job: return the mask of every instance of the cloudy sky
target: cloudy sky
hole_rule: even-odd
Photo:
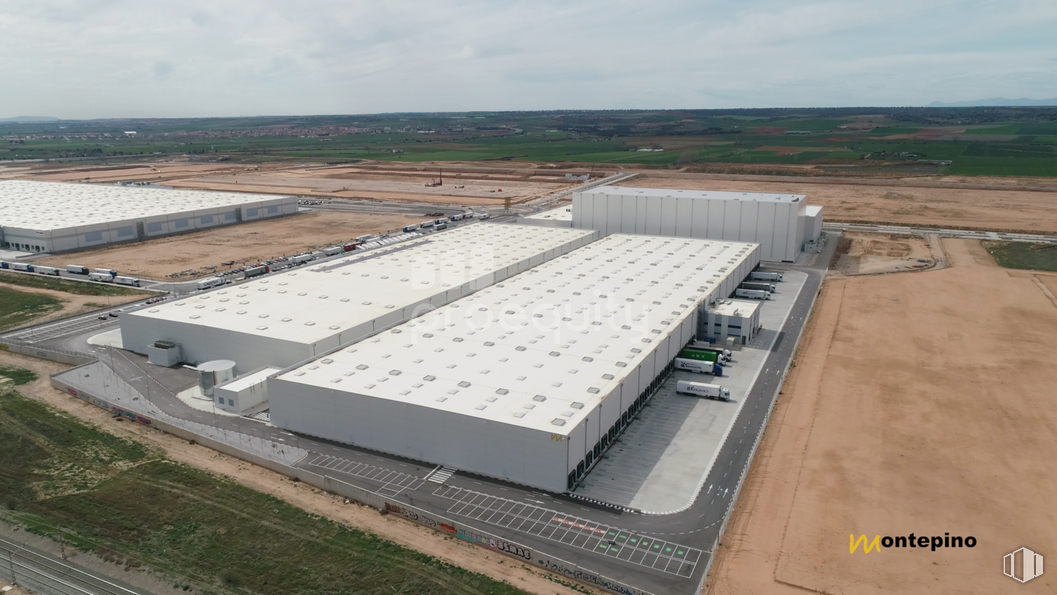
[[[691,108],[919,105],[996,97],[1057,98],[1057,0],[867,0],[525,1],[447,1],[185,0],[4,0],[0,5],[0,116],[37,115],[71,118],[159,117],[598,108]]]

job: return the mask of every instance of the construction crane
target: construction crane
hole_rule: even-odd
[[[443,185],[443,173],[441,168],[439,171],[439,179],[434,179],[430,182],[425,184],[426,187],[437,187]]]

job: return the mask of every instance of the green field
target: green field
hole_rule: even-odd
[[[39,294],[20,291],[0,285],[0,330],[5,330],[29,323],[38,318],[62,309],[62,301],[53,297]]]
[[[24,385],[37,379],[37,375],[31,371],[18,368],[0,365],[0,377],[6,378],[12,381],[16,385]]]
[[[485,161],[504,160],[555,163],[629,164],[655,168],[685,167],[696,163],[789,164],[818,164],[848,168],[865,167],[873,171],[888,164],[903,168],[908,161],[933,169],[924,174],[1057,176],[1057,168],[1046,167],[1036,160],[1055,159],[1051,140],[1057,135],[1057,107],[1017,108],[847,108],[642,111],[638,110],[384,114],[334,116],[53,122],[45,123],[0,124],[0,159],[88,159],[87,163],[126,163],[185,155],[204,162],[220,160],[254,163],[281,160],[346,163],[368,160],[419,162],[428,161]],[[914,137],[923,130],[938,131],[937,141]],[[803,147],[801,152],[768,150],[777,146]],[[121,130],[136,129],[136,137],[126,137]],[[1013,140],[992,140],[997,134]],[[950,167],[934,162],[952,160]],[[785,134],[797,130],[810,134]]]
[[[12,285],[53,290],[72,294],[98,296],[140,296],[153,295],[153,293],[119,286],[96,283],[88,283],[57,278],[19,273],[5,272],[0,275],[0,284]]]
[[[1009,268],[1057,272],[1057,244],[1037,244],[1021,242],[985,242],[984,245],[988,252],[993,256],[1000,266]]]
[[[515,594],[523,591],[306,512],[284,502],[198,470],[172,462],[142,444],[119,438],[8,390],[0,391],[0,519],[25,526],[28,530],[57,538],[59,526],[66,546],[94,552],[125,569],[143,567],[162,572],[178,588],[201,593],[319,594]]]

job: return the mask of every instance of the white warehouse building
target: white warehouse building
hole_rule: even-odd
[[[224,359],[234,360],[242,371],[268,366],[287,367],[361,339],[574,250],[598,237],[594,230],[546,229],[479,223],[409,241],[266,276],[129,313],[121,316],[121,331],[124,348],[144,355],[156,341],[168,341],[180,347],[183,361],[194,362]]]
[[[88,248],[292,214],[297,212],[297,197],[236,193],[18,180],[0,181],[0,246],[27,252],[58,252]]]
[[[359,343],[347,346],[268,379],[271,423],[288,430],[390,453],[555,492],[573,489],[661,384],[680,349],[693,338],[704,310],[716,299],[727,296],[760,262],[759,244],[639,235],[613,234]],[[541,234],[568,230],[508,226]]]
[[[573,194],[572,227],[598,230],[604,235],[614,233],[630,233],[759,243],[762,260],[794,262],[806,243],[815,241],[821,231],[822,206],[809,210],[805,195],[728,192],[607,186],[601,186]]]

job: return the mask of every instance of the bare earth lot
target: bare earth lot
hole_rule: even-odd
[[[841,273],[848,275],[861,274],[875,274],[929,268],[933,262],[928,242],[923,237],[869,233],[845,232],[841,238],[841,243],[837,250],[839,256],[834,268]],[[919,259],[927,260],[927,263],[919,262]]]
[[[328,212],[313,212],[263,221],[227,226],[204,231],[53,256],[35,261],[52,266],[78,264],[94,268],[111,268],[122,274],[157,279],[161,279],[172,273],[194,269],[201,274],[213,274],[213,270],[203,268],[216,266],[219,271],[276,257],[292,255],[314,248],[334,245],[364,234],[397,230],[407,224],[421,222],[421,216],[386,215]],[[225,261],[235,261],[235,265],[228,267],[220,265]]]
[[[1057,577],[1051,572],[1023,586],[1002,575],[1002,555],[1024,546],[1052,557],[1057,550],[1057,513],[1052,500],[1057,491],[1057,410],[1054,406],[1052,353],[1057,352],[1057,307],[1030,275],[998,268],[977,241],[945,241],[952,268],[915,274],[858,277],[827,281],[798,354],[796,367],[784,389],[714,564],[707,591],[714,594],[885,593],[1052,593],[1057,591]],[[973,549],[884,549],[879,553],[849,555],[848,535],[909,535],[973,535],[979,542]]]
[[[18,170],[16,177],[40,180],[90,182],[147,181],[173,187],[225,191],[307,195],[322,197],[455,204],[467,206],[502,206],[508,197],[514,204],[555,192],[571,185],[564,178],[564,172],[585,173],[577,170],[553,170],[533,164],[527,164],[399,163],[370,163],[334,166],[273,163],[257,165],[227,164],[199,164],[177,162],[104,167],[60,165]],[[441,178],[443,185],[426,187]]]
[[[925,188],[902,185],[861,185],[849,183],[832,183],[819,180],[804,182],[788,179],[772,182],[724,179],[730,177],[705,174],[648,174],[629,180],[621,185],[643,187],[807,194],[809,203],[825,206],[824,219],[832,221],[857,221],[996,230],[1016,230],[1039,233],[1057,232],[1057,192],[939,188]]]

